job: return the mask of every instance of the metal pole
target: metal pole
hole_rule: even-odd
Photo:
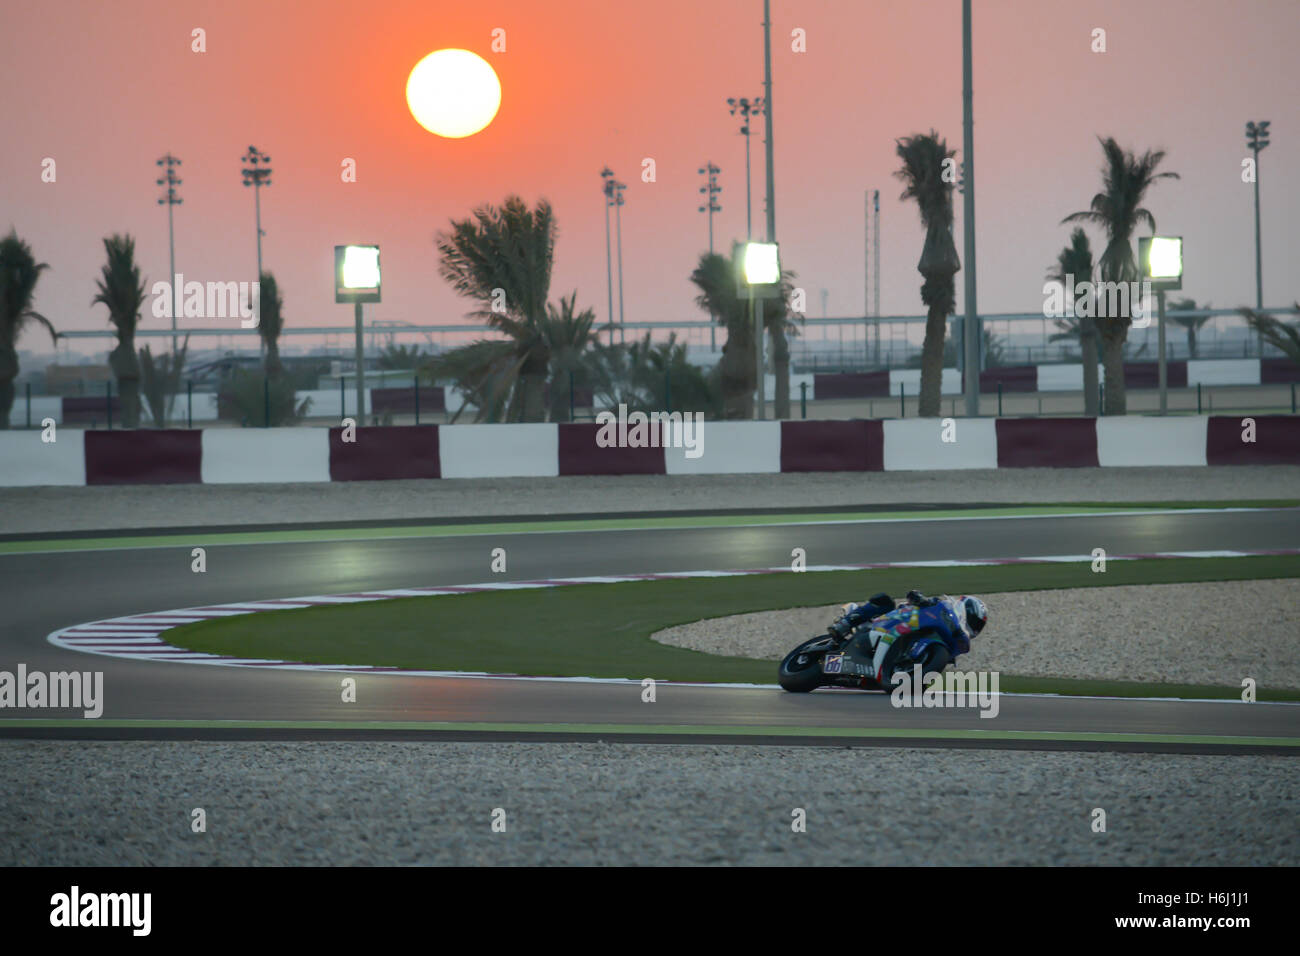
[[[750,139],[751,129],[749,116],[745,113],[745,122],[744,133],[746,141],[746,201],[747,223],[747,239],[752,239],[752,219],[751,198],[752,194],[750,170]]]
[[[807,392],[808,383],[805,381],[800,383],[801,393],[801,418],[806,420],[807,416],[806,412]]]
[[[900,418],[905,418],[905,383],[900,381]]]
[[[873,291],[874,297],[873,314],[878,320],[880,315],[880,230],[879,190],[873,190],[873,210],[874,214],[873,229],[874,266],[873,271]],[[874,330],[874,360],[877,367],[880,363],[880,326],[877,320]]]
[[[413,379],[414,407],[415,424],[419,426],[420,422],[419,388],[418,379],[418,372]]]
[[[616,219],[619,293],[619,334],[620,344],[625,343],[624,306],[623,283],[623,269],[621,243],[621,207],[623,203],[621,192],[621,187],[616,192],[616,203],[615,207]]]
[[[355,348],[357,419],[359,425],[364,425],[366,409],[364,375],[364,356],[362,303],[358,301],[354,304],[355,312]]]
[[[339,384],[340,386],[340,419],[346,416],[345,399],[345,385],[346,377],[344,374],[340,374]]]
[[[763,362],[763,343],[761,301],[754,297],[752,285],[749,289],[749,305],[753,322],[755,345],[755,362],[756,378],[754,412],[754,420],[762,420],[765,416],[765,408]]]
[[[264,387],[264,427],[270,428],[270,406],[269,383],[269,375],[263,375]]]
[[[1166,349],[1165,306],[1165,295],[1163,290],[1157,290],[1158,328],[1158,379],[1159,401],[1159,414],[1164,416],[1167,412],[1167,372]]]
[[[976,296],[975,197],[975,178],[973,151],[972,29],[971,0],[963,0],[963,170],[965,184],[963,193],[964,237],[964,346],[966,377],[965,389],[966,415],[976,417],[979,411],[979,338]]]
[[[169,233],[169,260],[170,274],[169,279],[172,286],[173,299],[172,316],[172,327],[173,333],[177,328],[177,317],[180,300],[179,290],[175,289],[176,279],[174,251],[173,203],[168,201]],[[172,339],[173,351],[176,345],[175,335]],[[171,191],[169,186],[169,201]]]
[[[612,282],[612,262],[609,209],[613,195],[613,191],[610,185],[611,180],[607,180],[605,188],[605,215],[607,258],[607,282],[609,326],[609,344],[614,345],[614,328]]]
[[[1003,395],[1003,384],[1000,380],[997,384],[998,417],[1003,417],[1003,405],[1002,401]]]
[[[257,278],[260,283],[262,273],[262,250],[261,243],[262,231],[260,225],[260,190],[261,184],[259,180],[254,181],[257,236],[257,251],[258,265]]]
[[[1197,414],[1202,415],[1202,385],[1199,381],[1197,384]]]
[[[1254,189],[1255,223],[1256,269],[1256,311],[1263,310],[1262,285],[1261,220],[1259,182],[1259,158],[1258,139],[1256,139],[1256,146],[1253,151],[1255,164]],[[1264,341],[1262,330],[1257,330],[1257,340],[1258,354],[1262,360],[1263,354]]]
[[[864,194],[864,316],[869,319],[871,314],[870,295],[870,191],[866,190]],[[869,364],[870,358],[869,336],[871,323],[867,320],[864,324],[864,358]]]
[[[569,390],[570,422],[576,421],[575,404],[575,396],[574,373],[571,369],[569,375]]]
[[[193,383],[191,379],[187,383],[187,428],[192,430],[192,389]]]
[[[774,204],[773,113],[772,75],[771,66],[771,29],[770,0],[764,0],[764,85],[765,89],[764,108],[766,139],[766,214],[767,242],[776,243],[775,213]]]
[[[112,383],[106,381],[106,407],[107,429],[112,430]]]

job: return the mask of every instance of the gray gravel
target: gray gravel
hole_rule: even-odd
[[[0,745],[0,865],[542,864],[693,864],[1296,865],[1300,859],[1300,762],[1288,757],[1157,755],[980,751],[611,744],[7,742]],[[506,810],[507,833],[492,833],[489,818],[496,807]],[[191,810],[206,810],[207,833],[190,832]],[[792,809],[807,810],[807,833],[791,832]],[[1091,831],[1094,807],[1106,810],[1107,832]],[[925,818],[923,830],[899,826],[899,820]]]
[[[648,476],[581,476],[553,478],[418,480],[297,484],[105,486],[73,488],[0,488],[0,531],[11,533],[176,526],[511,515],[737,508],[775,508],[990,502],[1010,504],[1292,498],[1300,487],[1300,466],[1254,466],[1250,467],[1201,467],[978,470],[957,472],[795,473],[760,475]]]
[[[1296,580],[1284,579],[1012,592],[984,595],[990,610],[990,625],[959,661],[961,669],[998,671],[1009,675],[1238,685],[1245,676],[1273,687],[1300,688],[1300,602],[1295,599]],[[666,644],[722,655],[779,660],[802,639],[823,631],[841,610],[837,605],[737,615],[703,620],[657,632],[653,638]],[[846,600],[862,600],[867,595],[846,595]]]

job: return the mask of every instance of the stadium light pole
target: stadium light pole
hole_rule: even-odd
[[[260,224],[260,188],[271,185],[271,169],[268,164],[272,158],[250,145],[247,152],[240,160],[247,165],[241,170],[244,187],[253,186],[255,195],[255,210],[257,234],[257,257],[258,261],[257,278],[259,282],[262,274],[262,256],[261,239],[264,234]]]
[[[963,172],[964,260],[964,306],[965,318],[963,323],[966,415],[970,417],[978,416],[980,376],[979,339],[976,294],[975,189],[973,134],[972,33],[971,0],[963,0]]]
[[[713,256],[714,249],[713,214],[723,208],[716,202],[716,196],[723,188],[717,184],[717,178],[720,168],[708,160],[705,167],[698,169],[701,175],[707,175],[706,185],[699,188],[699,192],[707,194],[705,206],[698,207],[700,212],[707,212],[708,220],[709,252]],[[710,316],[710,341],[711,351],[716,351],[716,317],[711,311]]]
[[[1139,238],[1138,256],[1141,275],[1150,281],[1157,298],[1158,320],[1158,371],[1159,415],[1167,414],[1167,370],[1165,314],[1165,291],[1182,289],[1183,258],[1181,237],[1154,236]]]
[[[169,231],[169,284],[172,288],[172,331],[176,332],[180,303],[180,291],[177,286],[175,265],[173,207],[183,202],[176,191],[183,181],[175,176],[175,168],[182,164],[181,160],[169,153],[155,162],[159,166],[164,167],[164,176],[156,181],[158,186],[166,186],[163,196],[156,201],[167,206]],[[176,345],[176,337],[172,336],[173,350]]]
[[[1256,275],[1256,311],[1263,311],[1262,282],[1261,223],[1259,180],[1259,152],[1269,144],[1269,131],[1270,121],[1248,121],[1246,125],[1247,147],[1252,150],[1254,159],[1254,201],[1255,223]],[[1264,339],[1262,331],[1257,331],[1257,341],[1259,354],[1262,359]]]
[[[609,210],[613,200],[613,193],[614,173],[608,166],[601,170],[602,184],[602,193],[604,197],[607,262],[607,288],[609,327],[609,344],[614,345],[613,291],[610,219]]]
[[[621,209],[624,204],[624,192],[626,184],[614,181],[613,186],[616,224],[619,297],[619,333],[620,345],[625,343],[623,273],[622,249],[621,242]]]
[[[764,101],[762,97],[757,97],[752,100],[743,96],[742,98],[727,98],[731,115],[741,115],[742,125],[739,132],[745,137],[746,177],[746,189],[747,239],[752,239],[752,196],[750,150],[751,123],[750,116],[764,112]]]
[[[747,300],[752,313],[755,348],[755,369],[756,373],[754,415],[755,420],[762,420],[765,416],[763,324],[761,301],[767,298],[778,298],[782,295],[779,247],[776,243],[748,241],[733,243],[732,257],[737,286],[737,296]]]
[[[381,271],[378,245],[335,245],[335,279],[336,303],[354,303],[357,422],[364,426],[366,409],[365,394],[363,320],[362,303],[381,301]]]
[[[699,212],[707,214],[708,221],[709,251],[713,255],[714,249],[713,214],[723,208],[716,202],[716,196],[722,189],[717,182],[717,175],[721,169],[709,160],[706,166],[698,170],[699,174],[707,176],[706,185],[699,187],[699,192],[706,194],[706,205],[699,207]]]

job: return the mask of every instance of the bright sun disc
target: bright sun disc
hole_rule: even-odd
[[[406,87],[407,104],[413,116],[426,130],[445,138],[463,138],[479,132],[491,123],[499,108],[501,97],[501,85],[495,71],[483,58],[472,52],[460,49],[442,49],[428,55],[418,62],[409,75]]]

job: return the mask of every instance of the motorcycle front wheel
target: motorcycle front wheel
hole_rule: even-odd
[[[823,683],[821,666],[823,655],[833,647],[833,642],[830,637],[823,635],[808,640],[794,649],[781,661],[778,677],[780,686],[786,691],[794,693],[805,693],[813,690]]]

